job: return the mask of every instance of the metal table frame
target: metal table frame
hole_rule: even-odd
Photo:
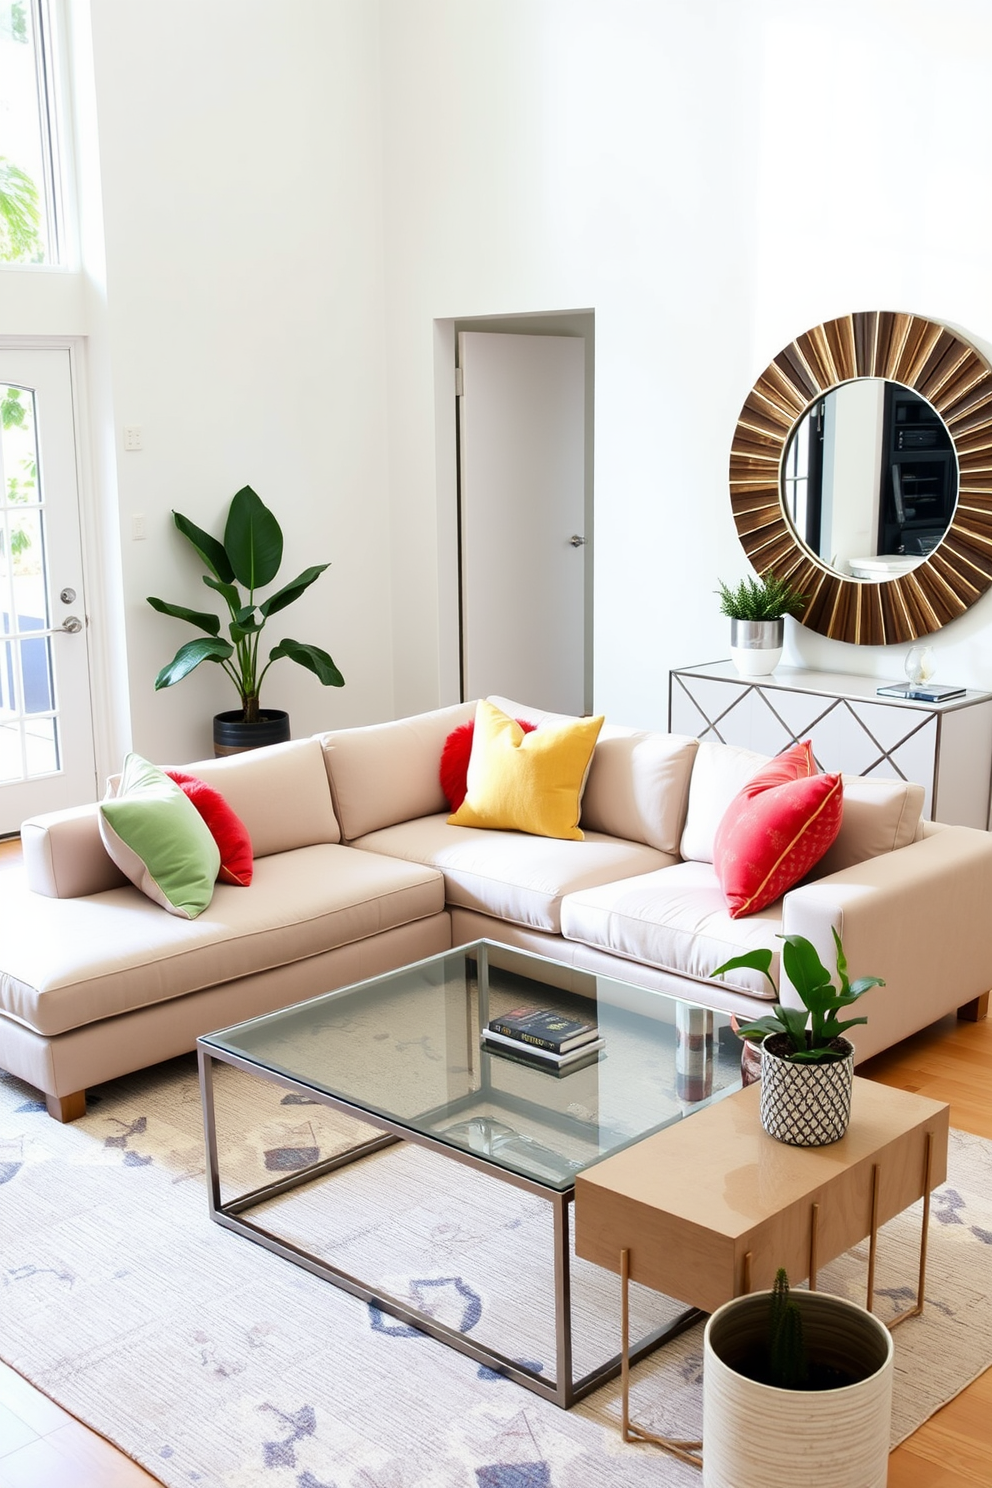
[[[214,1221],[306,1269],[386,1313],[444,1343],[565,1410],[622,1372],[623,1360],[620,1352],[577,1381],[573,1375],[570,1261],[570,1207],[574,1200],[574,1186],[558,1191],[485,1158],[369,1112],[351,1102],[211,1044],[207,1038],[197,1041],[205,1129],[210,1215]],[[400,1141],[409,1141],[550,1202],[554,1225],[555,1377],[553,1383],[515,1360],[391,1296],[246,1217],[258,1205]],[[222,1202],[213,1083],[214,1062],[228,1064],[312,1099],[374,1128],[378,1134],[367,1141],[230,1200]],[[683,1332],[705,1314],[692,1307],[666,1325],[649,1333],[633,1348],[625,1349],[627,1366],[636,1363],[665,1342]]]

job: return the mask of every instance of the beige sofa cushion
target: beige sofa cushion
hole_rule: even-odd
[[[713,863],[713,845],[717,829],[731,801],[743,787],[769,760],[769,756],[735,746],[703,741],[699,743],[692,769],[685,825],[681,840],[680,850],[682,859],[705,863]]]
[[[595,749],[582,798],[581,828],[645,844],[665,853],[678,855],[688,799],[690,779],[698,741],[690,736],[632,729],[604,723]],[[522,717],[540,727],[571,717],[535,709],[495,695],[487,700],[514,718]]]
[[[174,767],[203,780],[220,792],[248,829],[255,858],[316,844],[341,842],[341,833],[331,800],[320,742],[314,738],[304,738],[217,759],[203,760]]]
[[[843,814],[840,832],[831,847],[813,870],[810,878],[819,878],[906,846],[917,838],[926,793],[922,785],[896,780],[846,775],[842,777],[843,793]]]
[[[331,844],[318,844],[258,859],[250,888],[218,884],[210,906],[193,922],[170,916],[130,886],[83,898],[52,900],[23,890],[14,914],[7,905],[0,990],[0,1009],[48,1037],[74,1027],[305,958],[438,913],[444,908],[444,880],[432,870]]]
[[[645,846],[590,832],[582,842],[545,838],[515,832],[448,826],[446,814],[403,823],[357,839],[355,848],[430,865],[444,873],[447,902],[515,923],[559,933],[562,896],[576,889],[652,871],[673,862],[672,857]]]
[[[652,873],[568,894],[561,905],[561,932],[568,939],[698,981],[773,1000],[772,990],[761,974],[744,969],[728,973],[725,978],[713,979],[709,973],[725,961],[756,949],[773,948],[772,975],[778,983],[778,934],[783,923],[781,899],[756,914],[737,920],[731,918],[715,871],[710,863],[682,862]]]
[[[89,803],[82,806],[31,817],[22,823],[21,840],[26,883],[35,893],[55,898],[65,898],[93,894],[123,885],[129,881],[106,852],[100,833],[99,803]]]
[[[475,703],[464,703],[392,722],[326,733],[319,736],[336,811],[345,840],[349,841],[395,824],[441,812],[447,805],[439,780],[441,750],[448,735],[456,726],[474,719]]]

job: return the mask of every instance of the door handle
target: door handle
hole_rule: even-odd
[[[570,545],[576,548],[586,544],[587,540],[585,537],[574,533],[569,540]]]
[[[48,629],[41,629],[27,632],[7,634],[0,632],[0,639],[7,641],[27,641],[44,638],[63,633],[76,634],[82,631],[84,627],[84,621],[75,616],[71,615],[66,618],[61,626]]]

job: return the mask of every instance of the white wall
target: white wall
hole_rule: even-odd
[[[627,723],[665,724],[668,668],[727,655],[727,634],[711,590],[747,571],[728,508],[727,463],[734,423],[753,380],[793,336],[826,318],[860,308],[906,309],[952,322],[977,338],[992,335],[992,282],[985,253],[992,213],[980,189],[992,143],[985,74],[992,41],[992,13],[984,0],[949,0],[938,9],[912,0],[609,0],[382,0],[384,175],[391,469],[398,711],[432,702],[437,686],[437,472],[451,456],[434,445],[433,320],[590,306],[596,316],[596,707]],[[936,638],[940,677],[992,684],[992,595]],[[790,626],[788,660],[900,678],[904,648],[854,648]]]
[[[295,735],[390,714],[393,710],[384,420],[382,253],[377,11],[363,0],[171,0],[166,6],[92,0],[92,53],[99,178],[102,191],[106,294],[96,295],[89,329],[100,356],[92,377],[115,438],[127,659],[134,747],[160,761],[209,754],[211,714],[237,705],[237,695],[218,667],[207,665],[171,690],[153,693],[155,673],[195,631],[148,608],[149,593],[198,609],[212,608],[197,558],[171,523],[173,507],[220,536],[230,496],[250,483],[277,514],[287,539],[281,583],[315,561],[333,564],[299,603],[272,620],[273,639],[288,634],[328,649],[347,678],[344,690],[326,689],[292,662],[280,661],[265,680],[262,705],[289,708]],[[122,453],[121,428],[139,424],[145,448],[139,453]],[[147,539],[132,540],[132,517],[145,517]]]
[[[88,0],[70,0],[77,38],[79,141],[84,190],[84,276],[43,301],[25,274],[0,284],[0,330],[89,336],[89,463],[107,586],[114,585],[118,531],[122,598],[98,648],[104,670],[127,669],[105,736],[164,760],[209,752],[209,717],[235,697],[213,667],[156,696],[152,678],[191,631],[150,611],[147,593],[202,607],[198,565],[170,522],[173,506],[217,531],[232,492],[247,481],[276,509],[287,535],[285,576],[325,558],[334,565],[276,631],[326,646],[349,680],[339,693],[284,661],[269,676],[263,701],[290,708],[296,733],[412,712],[441,700],[452,652],[451,621],[438,596],[450,592],[452,417],[435,400],[439,322],[589,308],[596,320],[595,706],[628,723],[665,724],[668,668],[728,654],[713,588],[748,571],[730,516],[726,465],[736,417],[754,378],[796,333],[847,310],[897,307],[948,321],[979,342],[992,342],[991,205],[982,189],[992,138],[986,87],[992,16],[987,0],[832,0],[361,0],[169,0]],[[940,679],[992,683],[992,595],[936,638]],[[903,649],[844,647],[789,624],[786,659],[900,678]],[[142,426],[144,451],[122,453],[123,424]],[[147,539],[131,540],[133,515],[145,516]]]

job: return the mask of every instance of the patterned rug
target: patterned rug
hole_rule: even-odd
[[[0,1357],[172,1487],[194,1483],[229,1488],[690,1488],[701,1480],[692,1468],[619,1438],[619,1384],[613,1382],[567,1413],[316,1277],[208,1221],[196,1063],[190,1056],[92,1091],[87,1118],[60,1128],[26,1085],[0,1074]],[[359,1275],[538,1369],[553,1372],[550,1205],[442,1158],[403,1146],[388,1149],[276,1203],[267,1222]],[[906,1436],[992,1362],[992,1143],[954,1131],[948,1182],[934,1197],[926,1314],[897,1330],[893,1444]],[[232,1070],[222,1070],[217,1094],[222,1169],[238,1192],[353,1143],[355,1128],[341,1117]],[[632,1413],[653,1429],[692,1438],[701,1426],[701,1326],[636,1367]],[[582,1373],[617,1349],[618,1285],[599,1269],[576,1261],[573,1276],[576,1364]],[[919,1211],[909,1211],[881,1232],[876,1309],[900,1311],[912,1297],[919,1232]],[[820,1285],[863,1301],[866,1245],[824,1269]],[[666,1299],[634,1289],[634,1336],[679,1310]]]

